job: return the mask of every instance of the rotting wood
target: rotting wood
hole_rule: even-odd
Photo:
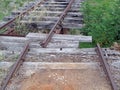
[[[29,33],[29,34],[25,36],[27,37],[16,37],[4,36],[0,36],[1,43],[2,41],[5,42],[21,42],[21,43],[26,41],[29,40],[34,42],[35,41],[40,41],[44,40],[47,35],[48,34],[34,33]],[[67,40],[69,42],[70,41],[74,43],[75,42],[92,42],[92,36],[88,36],[78,35],[65,35],[55,34],[52,39],[52,42],[57,41],[65,42],[64,41],[66,42]]]
[[[50,20],[44,21],[40,21],[36,20],[38,21],[34,20],[31,21],[21,20],[20,23],[29,24],[35,23],[36,24],[39,26],[42,25],[40,26],[44,25],[55,24],[55,23],[57,20],[58,19],[54,20]],[[63,22],[63,26],[68,25],[69,26],[73,25],[75,26],[73,27],[78,26],[80,25],[80,27],[83,22],[81,21],[83,20],[79,20],[79,23],[78,20],[74,21],[76,20],[72,20],[71,24],[68,20],[64,20]],[[75,22],[75,23],[74,24],[74,22]]]
[[[72,15],[81,16],[83,14],[79,12],[73,12],[71,11],[70,13],[70,10],[67,14],[67,16],[74,16]],[[57,15],[58,14],[62,14],[62,11],[56,11],[58,12],[54,11],[45,11],[46,14],[52,14]],[[43,13],[43,11],[31,11],[31,14],[34,13],[32,14],[37,13]],[[16,12],[17,14],[17,11]]]
[[[62,54],[68,54],[72,55],[70,54],[75,55],[81,55],[79,54],[84,55],[96,55],[95,48],[91,48],[81,49],[76,49],[75,51],[75,48],[68,48],[65,50],[70,52],[63,53],[65,52],[61,53]],[[58,53],[57,50],[57,48],[52,49],[54,48],[48,49],[47,48],[43,50],[44,49],[42,49],[38,51],[38,49],[33,48],[32,50],[30,47],[30,50],[27,55],[29,57],[36,55],[35,56],[37,57],[38,55],[38,58],[41,53],[45,54],[49,54],[54,53],[56,52],[56,54],[60,54],[60,50],[59,52],[58,50]],[[10,51],[12,50],[0,50],[1,54],[5,56],[12,55],[18,55],[21,53],[19,52],[21,51],[17,50],[13,49],[15,50]]]
[[[87,51],[88,52],[81,50],[83,49],[73,48],[62,48],[62,50],[59,49],[61,48],[38,48],[40,49],[36,48],[31,48],[30,53],[29,51],[29,55],[31,52],[33,55],[33,51],[35,55],[36,53],[38,55],[42,53],[45,54],[53,54],[51,53],[56,54],[54,53],[59,54],[82,54],[80,53],[85,54],[97,54],[95,52],[91,52]],[[89,49],[88,48],[88,50],[89,50]]]
[[[76,35],[66,35],[54,34],[54,37],[53,35],[52,40],[59,41],[63,40],[72,41],[86,42],[92,42],[92,36],[88,36]],[[29,33],[26,37],[30,39],[31,40],[44,40],[46,38],[47,34],[33,33]]]
[[[65,21],[70,20],[76,20],[77,21],[82,20],[84,19],[79,17],[75,17],[65,16],[67,17],[63,20],[67,20]],[[41,19],[46,20],[58,20],[59,17],[57,16],[52,17],[54,16],[46,16]],[[40,17],[38,16],[31,16],[33,17],[29,16],[26,16],[22,19],[25,20],[34,19],[38,19]]]
[[[98,63],[79,63],[65,62],[67,63],[63,62],[65,63],[59,62],[50,63],[48,62],[24,62],[23,66],[21,67],[32,69],[30,68],[36,67],[38,69],[88,69],[89,68],[96,69],[97,66],[98,68]],[[0,68],[9,68],[12,64],[13,66],[13,62],[0,62]],[[6,65],[8,66],[3,66]]]
[[[66,42],[62,41],[64,42],[60,41],[62,42],[58,42],[48,43],[50,44],[46,47],[49,48],[78,48],[79,44],[79,41],[78,43],[74,43],[67,41]],[[0,45],[2,44],[2,46],[3,46],[9,50],[9,49],[13,50],[11,49],[15,47],[16,50],[17,48],[17,51],[20,47],[20,49],[24,47],[24,43],[8,42],[1,42]],[[34,42],[30,44],[30,48],[43,48],[38,44],[40,43],[36,43]]]
[[[15,43],[13,42],[22,43],[27,41],[27,38],[23,37],[17,37],[5,36],[0,36],[0,41],[3,42],[11,42]]]
[[[25,20],[26,24],[30,25],[28,24],[32,24],[32,22],[38,25],[37,26],[38,29],[50,29],[54,26],[55,22],[56,21],[40,21],[37,23],[37,21],[33,21],[27,22]],[[75,29],[79,29],[83,27],[85,25],[81,24],[84,22],[80,22],[78,23],[74,24],[76,23],[63,23],[63,28]],[[22,23],[25,21],[20,21]],[[75,22],[75,21],[74,20],[74,22]],[[79,23],[80,23],[80,24],[79,25]]]

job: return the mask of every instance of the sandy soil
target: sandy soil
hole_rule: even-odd
[[[13,89],[12,87],[12,89],[8,87],[9,89],[6,90],[111,90],[111,88],[107,81],[102,73],[101,74],[99,70],[84,69],[86,70],[40,70],[28,77],[22,80],[22,82],[18,80],[16,84],[17,85],[13,84],[10,84],[10,87],[18,85],[19,85],[19,88],[15,88]]]

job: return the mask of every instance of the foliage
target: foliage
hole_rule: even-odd
[[[11,14],[10,13],[13,9],[15,10],[19,9],[17,8],[23,6],[23,4],[26,2],[32,1],[30,0],[0,0],[0,20],[2,20],[4,16]]]
[[[81,32],[86,35],[92,35],[93,37],[94,44],[95,43],[99,43],[104,46],[106,45],[110,45],[113,42],[120,39],[120,0],[86,0],[83,5],[84,18],[85,26],[86,27],[82,28]]]
[[[80,30],[78,29],[70,29],[69,31],[71,35],[79,35],[80,34]]]
[[[91,48],[97,46],[93,43],[87,42],[80,42],[79,44],[79,48]]]

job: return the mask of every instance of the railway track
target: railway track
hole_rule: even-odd
[[[94,68],[98,68],[95,65],[104,69],[100,72],[105,72],[106,76],[102,75],[101,79],[104,78],[108,78],[104,80],[108,81],[107,82],[108,87],[109,86],[108,90],[118,90],[119,86],[119,82],[115,82],[118,80],[114,78],[113,79],[114,75],[115,74],[111,73],[111,68],[110,70],[111,65],[109,65],[108,60],[107,62],[108,57],[106,57],[106,54],[110,54],[110,50],[106,53],[105,53],[106,49],[102,49],[98,44],[95,52],[95,49],[77,49],[79,42],[90,42],[91,40],[89,36],[82,36],[60,35],[54,35],[51,41],[48,45],[47,48],[42,48],[39,44],[40,41],[44,41],[44,40],[47,35],[39,34],[35,33],[31,33],[24,37],[16,37],[2,36],[0,37],[2,41],[1,42],[3,45],[4,46],[3,51],[2,53],[6,53],[6,57],[10,55],[16,56],[16,54],[20,56],[18,58],[17,60],[12,67],[8,73],[8,74],[4,80],[3,82],[0,90],[5,90],[6,87],[7,89],[15,85],[13,84],[15,83],[10,84],[10,82],[14,82],[14,78],[16,81],[16,78],[20,76],[21,70],[22,67],[26,68],[25,72],[21,72],[23,73],[27,72],[26,70],[31,67],[31,68],[34,72],[34,67],[37,67],[36,69],[41,70],[47,69],[49,68],[51,70],[68,70],[81,70],[82,66],[83,68],[87,67],[91,68],[92,64]],[[28,67],[25,67],[24,63],[29,66]],[[102,86],[98,87],[97,85],[97,88],[104,87]],[[7,58],[6,61],[6,62],[11,63],[11,62],[7,61]],[[38,65],[36,66],[36,63],[38,63]],[[9,60],[10,60],[10,56],[8,59]],[[33,67],[33,68],[31,66],[32,63]],[[8,90],[12,90],[14,89],[10,89]],[[13,63],[14,59],[13,61],[11,60]],[[72,41],[75,40],[77,41]],[[100,62],[100,66],[99,64]],[[19,71],[19,75],[18,73]]]
[[[65,34],[63,33],[63,29],[66,28],[70,29],[71,28],[78,26],[77,28],[81,27],[80,21],[81,23],[81,18],[78,19],[79,16],[82,17],[81,15],[82,14],[77,11],[80,5],[76,2],[80,2],[79,3],[82,1],[74,0],[58,1],[54,0],[54,2],[44,0],[44,1],[39,2],[30,4],[29,8],[24,12],[18,11],[14,11],[13,14],[17,16],[13,17],[9,17],[5,19],[11,20],[5,24],[0,27],[0,29],[4,28],[9,25],[13,24],[17,18],[21,18],[19,23],[23,23],[26,25],[33,25],[43,29],[44,29],[47,25],[50,30],[49,34],[30,33],[28,34],[24,37],[10,37],[11,32],[13,32],[15,28],[11,28],[5,33],[0,36],[1,41],[0,44],[0,49],[1,49],[3,53],[14,54],[18,53],[18,57],[16,62],[15,62],[5,78],[2,83],[1,86],[0,90],[18,90],[17,86],[16,89],[14,88],[10,89],[11,87],[9,86],[14,85],[12,86],[16,85],[12,83],[12,80],[16,78],[20,76],[15,74],[22,68],[20,67],[24,66],[24,62],[27,61],[27,56],[29,60],[32,55],[35,59],[37,61],[41,60],[41,57],[44,57],[44,55],[47,55],[47,59],[51,57],[50,61],[44,61],[43,59],[43,63],[40,62],[36,62],[40,64],[37,66],[40,70],[43,69],[53,69],[62,70],[60,69],[69,70],[79,70],[81,66],[85,66],[84,64],[81,65],[82,60],[84,61],[84,59],[83,59],[79,60],[78,58],[81,58],[89,56],[88,55],[93,53],[92,58],[95,54],[95,58],[94,61],[88,60],[90,61],[95,64],[97,61],[97,65],[99,65],[98,62],[100,62],[102,66],[108,80],[104,81],[107,86],[107,88],[104,87],[104,85],[103,85],[104,89],[101,90],[118,90],[119,86],[116,79],[114,79],[107,61],[106,60],[107,56],[108,56],[105,51],[101,48],[99,44],[98,43],[96,49],[96,53],[93,49],[92,53],[88,51],[84,52],[85,51],[81,52],[82,49],[78,49],[79,42],[92,42],[92,38],[91,36],[71,35],[61,35],[55,34],[58,29],[60,34],[61,33]],[[44,13],[41,21],[32,20],[35,19],[39,16],[33,16],[31,22],[25,21],[29,19],[31,14],[36,12],[39,13],[43,12],[39,10],[46,10],[47,6],[49,11],[46,11],[46,13],[50,13],[47,16]],[[62,61],[59,60],[57,61],[52,58],[59,57],[59,59],[63,57],[67,57],[67,59],[70,59],[69,56],[72,57],[71,61]],[[64,87],[64,90],[68,90],[68,88],[73,88],[69,90],[74,90],[73,87],[67,86]],[[74,54],[78,57],[77,59],[76,60]],[[97,84],[97,88],[100,88],[99,84],[98,86]],[[90,67],[92,66],[87,64],[89,68]],[[53,16],[53,12],[54,14],[55,12],[55,16]],[[40,6],[43,4],[43,7]],[[48,62],[52,62],[53,63],[48,63]],[[31,89],[26,89],[26,90],[30,90]],[[100,78],[99,76],[98,74],[98,78]],[[76,87],[78,87],[80,83]],[[23,89],[21,90],[25,90],[23,87]],[[103,81],[99,82],[102,83],[102,82]],[[93,89],[94,88],[90,89],[93,90]],[[62,11],[57,11],[60,10]],[[72,13],[75,12],[77,13]],[[73,22],[74,24],[71,23]],[[50,26],[48,25],[51,24]],[[67,26],[69,27],[64,27]]]
[[[37,2],[39,1],[37,1],[33,2],[31,6],[31,4],[27,6],[26,5],[24,9],[22,9],[23,11],[19,13],[19,15],[12,16],[12,18],[10,18],[7,20],[3,21],[0,25],[0,29],[6,29],[6,33],[5,31],[4,34],[8,35],[12,34],[15,30],[13,26],[14,26],[15,21],[19,18],[21,18],[26,14],[31,11],[34,10],[35,6],[36,8],[37,6],[42,4],[44,0],[42,1]]]
[[[20,25],[21,25],[21,27],[26,27],[28,29],[36,29],[32,32],[39,31],[40,31],[44,29],[49,31],[50,29],[50,32],[53,26],[54,28],[54,26],[59,19],[59,24],[58,22],[56,28],[58,31],[59,34],[60,32],[60,30],[63,29],[79,29],[83,26],[83,22],[82,17],[83,17],[81,12],[78,11],[80,11],[80,7],[82,2],[82,0],[78,0],[77,2],[76,0],[71,4],[73,5],[69,5],[70,0],[56,1],[58,0],[51,0],[47,1],[43,0],[42,1],[32,2],[27,6],[24,6],[28,8],[24,8],[16,11],[12,11],[11,15],[7,17],[4,18],[4,21],[8,23],[2,25],[0,28],[1,29],[7,26],[13,22],[14,22],[13,25],[9,25],[13,28],[16,29],[17,26]],[[12,33],[10,29],[9,31],[9,33]],[[62,13],[64,12],[65,14]],[[25,28],[21,28],[23,29]],[[62,31],[61,33],[63,33]]]

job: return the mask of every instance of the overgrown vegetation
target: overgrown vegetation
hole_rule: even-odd
[[[24,3],[26,2],[33,1],[31,0],[0,0],[0,19],[1,21],[4,17],[5,16],[9,15],[10,13],[13,9],[16,10],[20,7],[23,6]]]
[[[92,48],[96,46],[94,43],[86,42],[80,42],[79,44],[79,48]]]
[[[85,24],[86,24],[84,28],[82,28],[81,32],[85,35],[91,35],[93,36],[93,40],[94,42],[92,43],[99,43],[103,46],[107,46],[112,44],[115,40],[116,41],[120,40],[120,0],[86,0],[83,5],[84,19]]]

